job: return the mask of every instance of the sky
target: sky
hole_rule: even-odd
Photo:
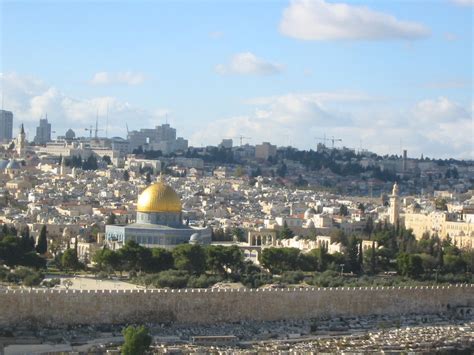
[[[33,140],[38,119],[47,116],[53,127],[54,135],[63,135],[69,127],[78,135],[89,135],[85,130],[99,120],[99,135],[126,137],[127,129],[149,128],[168,122],[194,146],[217,144],[224,138],[249,137],[243,141],[254,145],[267,141],[280,146],[290,145],[302,149],[314,149],[324,137],[342,139],[334,145],[369,150],[381,154],[399,154],[406,148],[410,157],[426,156],[444,158],[474,159],[473,90],[473,22],[474,0],[436,0],[332,1],[328,0],[150,1],[52,1],[32,0],[16,1],[0,0],[1,45],[0,66],[0,86],[4,109],[14,112],[15,133],[21,123],[25,124],[28,139]]]

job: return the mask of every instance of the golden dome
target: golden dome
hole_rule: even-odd
[[[181,202],[179,197],[173,188],[167,185],[162,182],[158,182],[151,185],[146,188],[140,195],[138,199],[137,210],[139,212],[168,212],[181,213]]]

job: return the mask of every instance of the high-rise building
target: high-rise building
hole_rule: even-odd
[[[0,110],[0,143],[7,143],[11,141],[13,136],[13,113],[9,111],[4,110]]]
[[[255,157],[256,159],[267,160],[271,157],[275,157],[277,153],[277,147],[267,142],[263,142],[262,144],[258,145],[255,146]]]
[[[49,123],[47,118],[43,119],[40,119],[39,125],[36,129],[36,135],[33,141],[37,144],[46,144],[46,143],[51,141],[51,124]]]
[[[128,133],[128,140],[130,143],[130,150],[132,151],[140,147],[144,150],[159,150],[164,154],[168,154],[180,150],[186,150],[188,147],[188,141],[180,137],[176,137],[176,128],[171,128],[169,124],[164,124],[160,126],[157,126],[153,129],[140,129],[140,131],[132,131]]]
[[[220,142],[219,147],[222,147],[227,149],[231,149],[233,145],[233,140],[231,139],[223,139],[221,143]]]

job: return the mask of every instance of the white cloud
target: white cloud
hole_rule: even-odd
[[[191,138],[191,142],[199,143],[205,141],[215,143],[219,143],[222,138],[242,135],[252,137],[252,143],[256,144],[263,141],[268,141],[280,144],[287,142],[290,135],[296,140],[297,138],[300,147],[314,146],[315,142],[314,137],[324,134],[325,130],[337,127],[352,126],[350,114],[330,107],[332,102],[338,105],[343,102],[356,102],[368,100],[368,95],[356,93],[341,93],[323,92],[302,94],[298,93],[291,93],[279,96],[261,97],[248,100],[244,103],[251,106],[251,113],[243,115],[227,118],[213,122],[195,133]]]
[[[469,119],[472,114],[459,104],[450,100],[445,97],[438,97],[440,98],[423,100],[416,104],[413,110],[413,114],[417,119],[418,122],[423,123],[429,123],[433,124],[451,122],[451,123],[463,120]]]
[[[116,135],[126,136],[125,125],[128,121],[129,129],[137,129],[138,121],[157,124],[162,121],[163,111],[157,110],[152,112],[135,107],[127,102],[120,101],[113,97],[106,96],[87,98],[82,98],[71,96],[35,77],[19,75],[15,73],[7,73],[1,75],[5,109],[14,112],[14,128],[18,127],[20,123],[24,122],[30,139],[34,139],[34,131],[39,119],[47,114],[53,129],[59,135],[63,134],[69,128],[73,128],[77,135],[88,134],[83,129],[95,123],[97,112],[99,113],[99,124],[105,132],[106,117],[107,109],[109,114],[109,136]]]
[[[364,6],[357,6],[340,3],[330,3],[323,0],[293,0],[285,10],[279,27],[282,34],[291,37],[304,40],[352,40],[417,39],[428,36],[431,32],[424,25],[414,22],[400,20],[391,15],[373,10]]]
[[[120,72],[116,73],[104,72],[96,72],[90,82],[90,84],[95,85],[113,85],[117,84],[130,85],[137,85],[142,84],[146,80],[146,76],[144,74],[135,72]]]
[[[451,2],[457,5],[464,6],[473,6],[474,4],[474,0],[451,0]]]
[[[467,108],[445,97],[423,100],[407,108],[394,108],[387,104],[387,100],[381,100],[361,93],[327,92],[301,94],[293,93],[280,96],[257,98],[245,101],[252,108],[248,114],[221,119],[204,126],[191,137],[191,144],[199,145],[203,142],[217,144],[222,138],[243,135],[252,138],[251,143],[257,144],[263,141],[269,141],[278,145],[287,145],[289,140],[293,146],[304,149],[315,148],[318,141],[315,137],[330,136],[343,138],[342,145],[358,149],[361,144],[365,148],[381,154],[400,154],[400,139],[411,156],[420,156],[423,152],[424,156],[448,158],[452,157],[473,159],[473,143],[472,107]]]
[[[224,75],[228,74],[249,75],[271,75],[279,73],[283,70],[283,66],[279,64],[270,62],[257,57],[253,53],[249,52],[242,52],[244,53],[239,53],[233,56],[228,64],[219,64],[214,68],[218,74]]]

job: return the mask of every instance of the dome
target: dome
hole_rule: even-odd
[[[180,199],[174,189],[167,185],[162,182],[158,182],[151,185],[146,188],[140,195],[138,199],[137,210],[139,212],[143,212],[147,213],[152,212],[168,212],[181,213],[181,203]]]
[[[66,133],[65,134],[65,138],[67,139],[71,139],[71,140],[75,138],[75,133],[72,129],[68,129]]]
[[[13,159],[11,160],[10,160],[6,167],[6,169],[8,169],[17,170],[21,168],[19,163],[15,160]]]
[[[192,244],[198,244],[200,241],[200,237],[199,233],[194,233],[190,236],[189,243]]]
[[[305,211],[304,215],[304,219],[309,219],[313,217],[316,212],[314,208],[309,208]]]

